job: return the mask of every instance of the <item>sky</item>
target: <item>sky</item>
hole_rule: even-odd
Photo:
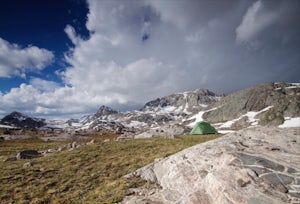
[[[103,104],[121,111],[142,107],[146,102],[172,93],[204,88],[220,94],[226,94],[264,82],[300,82],[300,1],[296,0],[211,0],[56,0],[0,0],[0,118],[14,110],[30,115],[47,118],[72,118],[94,113]]]

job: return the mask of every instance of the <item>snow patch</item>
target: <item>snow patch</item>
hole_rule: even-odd
[[[138,121],[132,121],[126,126],[129,127],[140,127],[147,126],[147,123]]]
[[[13,129],[15,129],[15,127],[7,125],[4,125],[0,124],[0,128]]]
[[[251,126],[255,126],[259,124],[258,123],[259,119],[254,118],[259,114],[268,110],[272,108],[274,106],[269,106],[257,112],[253,111],[247,112],[246,114],[242,115],[238,118],[225,122],[224,124],[219,127],[220,128],[231,128],[232,125],[236,122],[240,120],[244,117],[248,117],[248,120],[251,124]]]
[[[300,83],[287,83],[291,86],[285,87],[284,86],[285,89],[289,89],[300,88]],[[279,88],[275,88],[275,90],[281,90],[282,88],[283,87],[277,87]],[[276,83],[274,84],[278,84],[280,83]]]
[[[234,130],[218,130],[217,129],[218,133],[225,134],[235,132]]]
[[[284,123],[278,126],[280,128],[285,128],[296,127],[300,127],[300,117],[291,118],[289,117],[285,117],[285,119]]]
[[[197,114],[193,116],[188,119],[189,120],[195,119],[195,121],[187,125],[187,126],[192,127],[198,122],[200,122],[204,120],[202,116],[203,116],[204,113],[212,111],[217,109],[221,107],[215,107],[217,108],[213,108],[205,111],[201,111]]]

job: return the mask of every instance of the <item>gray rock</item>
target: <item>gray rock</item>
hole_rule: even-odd
[[[67,150],[67,146],[61,146],[56,150],[59,152],[66,150]]]
[[[3,159],[4,162],[11,161],[16,161],[17,159],[16,155],[13,155],[9,156]]]
[[[80,146],[81,146],[78,142],[74,141],[71,145],[71,148],[74,149],[79,147]]]
[[[27,162],[23,164],[23,168],[28,168],[32,166],[32,163],[31,162]]]
[[[58,151],[54,149],[49,149],[45,152],[48,153],[56,153]]]
[[[279,204],[288,203],[292,200],[298,199],[299,191],[294,187],[297,183],[299,177],[300,167],[300,160],[299,155],[300,144],[296,143],[290,144],[290,140],[300,137],[300,135],[295,135],[293,129],[265,128],[261,127],[242,130],[236,133],[229,134],[218,139],[194,146],[171,156],[155,162],[135,171],[127,176],[140,176],[145,179],[153,181],[160,185],[162,189],[157,189],[154,194],[141,196],[134,195],[126,197],[123,202],[127,204],[136,203],[143,203],[144,199],[149,203],[159,201],[163,203],[186,203],[231,204],[250,203],[255,204],[260,203]],[[274,147],[274,146],[288,151],[270,151],[265,147]],[[237,140],[248,146],[241,152],[239,143]],[[291,167],[296,173],[291,174],[287,170]]]
[[[41,155],[38,151],[34,150],[24,150],[20,152],[19,152],[16,157],[18,159],[16,160],[25,159],[29,159],[33,158],[38,157]]]
[[[95,143],[95,140],[93,138],[92,140],[86,143],[86,145],[91,145]]]

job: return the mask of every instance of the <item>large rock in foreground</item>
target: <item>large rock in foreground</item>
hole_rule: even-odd
[[[300,203],[300,129],[289,129],[265,128],[254,128],[242,130],[238,132],[230,134],[216,140],[194,146],[171,156],[157,161],[134,172],[130,175],[138,175],[145,179],[154,181],[160,185],[162,189],[151,190],[151,193],[139,193],[126,197],[123,202],[127,204],[132,203],[192,203],[197,204],[201,203],[206,204],[238,204],[242,203],[257,204],[294,203]]]

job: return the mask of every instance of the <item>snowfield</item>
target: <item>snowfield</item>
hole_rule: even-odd
[[[296,127],[300,127],[300,117],[290,118],[291,117],[286,117],[284,123],[278,126],[280,128],[285,128]]]

